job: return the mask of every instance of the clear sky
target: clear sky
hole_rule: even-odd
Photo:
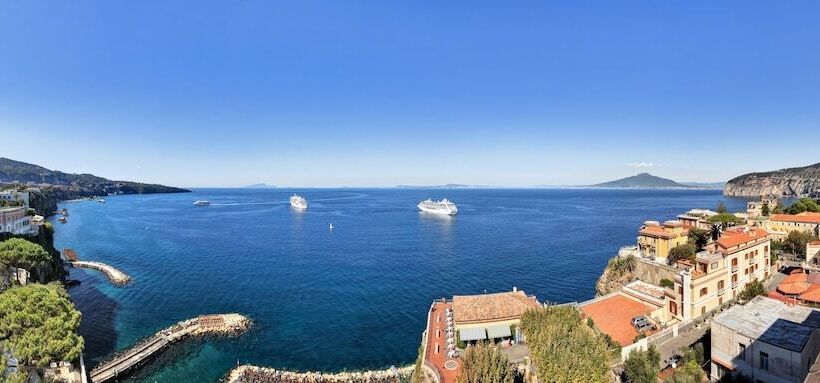
[[[579,1],[234,1],[212,2],[132,1],[9,1],[0,2],[0,155],[69,172],[90,172],[104,177],[187,186],[237,186],[259,182],[285,186],[375,186],[454,183],[514,186],[584,184],[613,179],[645,171],[683,181],[721,181],[749,171],[801,166],[820,161],[820,1]]]

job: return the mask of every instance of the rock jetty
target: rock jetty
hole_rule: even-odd
[[[226,383],[398,383],[409,382],[413,370],[412,366],[394,369],[371,371],[330,373],[308,372],[293,372],[247,365],[243,365],[233,369],[224,381]]]
[[[104,273],[111,282],[112,284],[120,286],[127,284],[131,281],[131,277],[119,270],[109,265],[100,262],[90,261],[80,261],[78,260],[69,262],[75,267],[95,269]]]

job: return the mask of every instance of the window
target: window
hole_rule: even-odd
[[[738,344],[738,359],[744,361],[746,360],[746,345],[742,344]]]
[[[712,271],[713,270],[718,268],[718,262],[713,262],[715,263],[712,263],[710,267],[711,267]]]
[[[701,315],[705,315],[706,311],[705,306],[701,308]]]
[[[700,291],[700,297],[701,297],[705,296],[708,292],[708,289],[704,287]]]
[[[769,363],[768,354],[766,353],[761,351],[760,354],[760,369],[767,371],[769,370]]]

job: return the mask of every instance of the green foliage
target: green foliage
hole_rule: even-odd
[[[674,283],[673,281],[666,278],[664,278],[659,281],[659,285],[662,287],[667,288],[674,288]]]
[[[705,376],[705,374],[696,361],[691,360],[676,369],[673,375],[665,379],[663,383],[701,383]]]
[[[799,231],[793,231],[788,234],[787,238],[783,240],[783,248],[787,251],[798,256],[805,257],[806,253],[806,245],[811,241],[815,239],[814,235],[810,233],[803,232]]]
[[[738,298],[748,301],[755,297],[759,295],[766,295],[767,293],[766,289],[762,282],[755,280],[748,283],[740,294],[738,294]]]
[[[608,262],[608,267],[615,276],[618,276],[634,271],[637,265],[637,261],[634,256],[630,255],[626,257],[616,257],[612,259]]]
[[[769,216],[770,214],[770,209],[768,203],[764,203],[761,209],[761,212],[762,216]]]
[[[591,328],[594,328],[594,320],[590,317],[591,318],[587,318],[586,324]]]
[[[425,375],[423,367],[422,367],[424,362],[423,357],[423,353],[424,349],[422,345],[418,351],[417,359],[415,364],[411,380],[411,383],[424,383],[426,380],[424,375]]]
[[[679,350],[682,356],[681,363],[687,363],[690,361],[695,361],[698,365],[702,365],[705,361],[705,354],[704,347],[702,342],[697,342],[692,348],[684,347]]]
[[[771,266],[775,265],[779,258],[779,255],[773,251],[771,254],[770,259],[770,266]],[[773,241],[772,243],[774,243]]]
[[[16,207],[23,206],[23,202],[18,200],[0,200],[0,208],[9,207]]]
[[[29,379],[29,374],[24,371],[18,371],[14,373],[7,375],[0,373],[0,383],[27,383]],[[5,366],[5,364],[2,365]]]
[[[804,212],[820,212],[820,204],[817,203],[819,202],[809,198],[800,198],[799,200],[795,201],[792,205],[785,209],[785,212],[789,214],[798,214]]]
[[[9,351],[23,363],[29,365],[33,363],[40,367],[47,366],[50,362],[75,360],[83,349],[84,340],[77,333],[82,315],[75,308],[64,289],[58,284],[30,284],[25,286],[13,287],[0,294],[0,345]]]
[[[51,256],[41,245],[19,238],[10,238],[0,243],[0,264],[7,266],[11,266],[25,269],[29,271],[37,268],[46,266],[51,263]]]
[[[717,204],[716,212],[720,214],[727,213],[728,211],[724,203],[723,202],[719,202],[718,206]]]
[[[709,232],[705,230],[698,228],[689,228],[689,235],[688,233],[689,241],[694,244],[697,250],[701,250],[705,247],[709,240]]]
[[[504,355],[495,347],[481,344],[473,347],[468,348],[465,354],[461,359],[461,370],[458,376],[457,383],[483,383],[487,382],[502,383],[513,383],[515,377],[515,373],[511,367],[508,358]]]
[[[584,324],[578,311],[572,306],[552,306],[528,311],[522,317],[521,326],[527,338],[531,356],[539,375],[555,383],[599,383],[610,382],[608,377],[610,356],[605,339]]]
[[[733,214],[724,212],[707,218],[706,221],[713,225],[718,225],[724,229],[734,224],[742,223],[742,220]]]
[[[687,259],[694,262],[695,258],[696,249],[693,243],[688,242],[674,247],[669,251],[668,261],[673,264],[680,260]]]
[[[659,370],[659,365],[661,357],[655,346],[651,346],[645,351],[634,351],[630,352],[629,357],[624,364],[624,374],[628,383],[656,383]]]

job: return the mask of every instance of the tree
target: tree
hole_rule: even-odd
[[[674,288],[674,282],[671,280],[666,278],[662,278],[659,282],[659,284],[661,287],[668,288]]]
[[[808,198],[801,198],[796,201],[790,206],[784,210],[789,214],[798,214],[804,212],[820,212],[820,204],[816,201],[812,199]]]
[[[694,261],[696,252],[695,245],[689,242],[675,246],[669,251],[669,255],[667,258],[670,263],[673,264],[680,260],[686,259]]]
[[[770,214],[770,209],[768,203],[764,203],[762,207],[761,212],[762,216],[769,216]]]
[[[705,247],[709,240],[709,235],[710,233],[705,230],[698,228],[693,227],[689,229],[689,233],[688,235],[689,239],[695,246],[697,250],[701,250]]]
[[[656,383],[658,378],[659,363],[661,358],[659,353],[654,346],[650,346],[646,351],[634,351],[630,352],[629,357],[624,364],[624,374],[626,378],[626,382],[633,383]]]
[[[0,294],[0,344],[0,348],[8,350],[25,365],[47,366],[50,362],[75,360],[83,349],[84,339],[77,334],[81,317],[80,312],[75,309],[66,292],[59,284],[28,284],[30,285],[13,287]]]
[[[720,214],[727,213],[728,211],[728,210],[723,202],[719,202],[718,206],[717,204],[716,212]]]
[[[711,226],[710,234],[713,240],[717,240],[719,238],[722,231],[731,226],[736,224],[741,223],[741,219],[730,213],[725,212],[707,218],[706,220]]]
[[[740,299],[748,301],[759,295],[766,295],[767,293],[765,286],[759,280],[754,280],[746,285],[745,287],[738,296]]]
[[[482,344],[469,348],[461,360],[462,366],[457,379],[457,383],[482,383],[486,382],[503,383],[513,383],[515,374],[507,357],[499,352],[495,347]]]
[[[40,244],[33,243],[21,238],[11,238],[0,243],[0,264],[25,269],[29,271],[48,265],[51,261],[51,256]]]
[[[787,238],[783,242],[783,247],[788,251],[793,254],[800,256],[805,257],[806,245],[815,238],[811,233],[809,233],[798,231],[793,231],[788,234]]]
[[[664,383],[702,383],[705,374],[696,361],[690,360],[675,370],[674,374],[664,380]]]
[[[559,383],[601,383],[608,382],[609,362],[612,356],[603,337],[584,324],[578,311],[573,306],[551,306],[528,311],[522,316],[521,327],[527,338],[532,360],[540,376],[548,377],[549,381]]]

